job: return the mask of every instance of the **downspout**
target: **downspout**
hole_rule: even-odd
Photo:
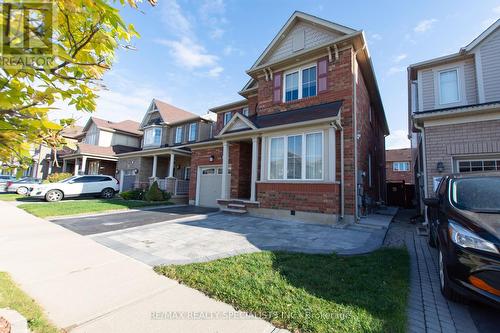
[[[425,129],[424,127],[419,125],[414,121],[413,122],[413,126],[417,129],[422,133],[422,162],[423,166],[424,190],[424,195],[427,199],[428,195],[428,188],[427,181],[428,183],[427,174],[427,169],[426,150]],[[427,216],[426,219],[427,221]]]
[[[353,95],[353,120],[354,150],[354,164],[355,196],[354,205],[355,209],[354,214],[354,219],[356,223],[358,220],[358,166],[357,162],[358,160],[358,147],[357,143],[358,139],[357,126],[357,89],[356,85],[357,77],[357,59],[356,59],[358,52],[363,50],[366,48],[366,44],[364,42],[363,47],[354,52],[352,58]]]
[[[340,213],[339,220],[343,220],[344,218],[344,131],[343,127],[340,122],[340,120],[336,120],[335,122],[335,126],[339,131],[340,129],[341,143],[340,141],[341,148],[340,146],[341,151],[340,162],[341,168],[340,201]]]

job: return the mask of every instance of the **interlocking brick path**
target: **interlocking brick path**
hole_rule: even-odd
[[[413,211],[402,210],[396,217],[386,237],[385,246],[406,246],[410,256],[410,293],[408,303],[408,332],[426,332],[430,333],[441,332],[474,333],[478,332],[466,305],[460,304],[445,300],[440,291],[437,257],[437,251],[429,246],[426,238],[416,234],[416,226],[408,222]]]

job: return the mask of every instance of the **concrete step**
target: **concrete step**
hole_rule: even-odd
[[[247,207],[243,204],[229,203],[227,206],[228,208],[233,209],[241,209],[243,210]]]
[[[243,209],[238,209],[228,208],[224,208],[226,209],[222,209],[222,212],[226,213],[242,215],[247,213],[247,210]]]

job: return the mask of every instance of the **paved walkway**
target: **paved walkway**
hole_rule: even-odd
[[[437,256],[437,251],[429,246],[426,237],[416,235],[416,225],[409,224],[409,219],[415,212],[411,210],[402,210],[395,218],[384,242],[385,246],[406,246],[409,252],[411,263],[410,269],[411,281],[408,309],[408,332],[424,332],[431,333],[438,332],[455,333],[498,332],[500,321],[498,315],[494,315],[495,310],[474,302],[468,305],[447,301],[440,292]]]
[[[0,224],[0,271],[7,271],[24,291],[36,300],[45,310],[49,317],[58,327],[76,332],[241,332],[279,332],[276,328],[261,319],[250,317],[226,304],[209,298],[199,292],[181,285],[174,281],[154,273],[150,267],[59,226],[28,214],[11,205],[0,201],[0,209],[2,216]]]
[[[264,250],[279,250],[312,253],[321,253],[358,254],[372,251],[381,246],[392,215],[376,215],[364,219],[362,224],[340,228],[330,226],[287,221],[280,221],[249,216],[238,216],[220,213],[209,215],[201,215],[115,231],[92,235],[92,239],[115,250],[132,257],[152,266],[162,264],[180,264],[209,261],[220,258]]]

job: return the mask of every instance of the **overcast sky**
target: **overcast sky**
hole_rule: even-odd
[[[114,121],[129,119],[140,121],[152,98],[157,98],[198,114],[205,114],[209,108],[240,99],[237,93],[249,79],[245,72],[254,62],[294,11],[300,10],[349,27],[365,31],[373,61],[391,134],[386,140],[387,148],[407,147],[407,108],[406,67],[410,64],[439,56],[456,52],[477,36],[500,16],[500,0],[456,1],[330,1],[308,0],[303,1],[183,0],[158,0],[159,5],[153,8],[146,4],[140,5],[141,12],[127,8],[122,10],[126,22],[134,24],[141,37],[132,42],[138,50],[119,50],[115,66],[106,75],[104,80],[108,90],[101,91],[96,116]],[[70,110],[82,125],[90,114],[80,114]]]

